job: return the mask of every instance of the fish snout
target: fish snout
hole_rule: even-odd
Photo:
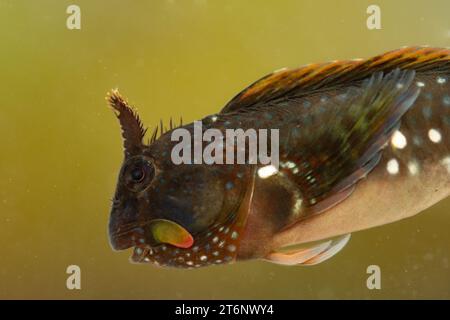
[[[143,228],[139,227],[135,227],[128,230],[122,231],[120,229],[115,231],[110,231],[109,235],[110,244],[113,249],[117,251],[124,250],[136,246],[145,244],[144,236],[144,232]]]
[[[109,227],[109,238],[111,246],[115,250],[124,250],[137,245],[144,243],[144,230],[139,223],[136,206],[129,203],[121,207],[119,206],[113,206],[110,216]]]

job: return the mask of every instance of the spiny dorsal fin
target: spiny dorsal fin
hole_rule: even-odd
[[[300,97],[327,87],[339,87],[366,78],[375,72],[382,72],[387,73],[397,68],[404,69],[410,69],[420,72],[434,71],[439,72],[450,72],[450,50],[446,49],[422,47],[407,47],[367,59],[361,60],[351,60],[312,64],[296,69],[285,69],[265,76],[248,87],[236,96],[222,109],[222,113],[237,111],[246,108],[266,104],[278,99],[287,99],[291,97]]]

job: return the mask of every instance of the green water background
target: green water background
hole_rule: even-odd
[[[226,102],[247,85],[272,70],[328,60],[367,57],[406,45],[450,46],[450,2],[445,0],[411,1],[376,1],[382,11],[382,30],[369,31],[366,27],[366,8],[373,2],[364,0],[324,1],[224,1],[87,1],[46,1],[0,0],[0,298],[268,298],[309,299],[320,298],[450,298],[449,244],[450,240],[450,198],[413,218],[354,234],[346,248],[330,261],[314,267],[284,267],[258,261],[188,271],[155,268],[147,265],[133,265],[128,262],[129,252],[113,252],[108,244],[107,225],[110,203],[122,158],[120,132],[115,116],[106,106],[104,98],[107,89],[118,87],[138,109],[146,125],[152,126],[162,119],[182,116],[188,122],[218,111]],[[82,272],[82,290],[69,291],[66,287],[66,267],[72,264],[80,265]],[[382,290],[369,291],[366,286],[366,267],[372,264],[380,265],[382,272]],[[67,30],[66,25],[66,7],[75,3],[81,7],[81,30]]]

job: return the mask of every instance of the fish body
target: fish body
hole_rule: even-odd
[[[397,50],[369,59],[357,61],[341,61],[309,65],[298,69],[278,71],[259,80],[232,99],[220,113],[202,119],[202,130],[215,129],[225,134],[226,130],[239,128],[243,130],[279,129],[279,166],[268,175],[261,174],[268,165],[256,164],[174,164],[170,154],[176,144],[172,136],[174,128],[152,138],[149,144],[142,143],[145,131],[137,115],[116,91],[107,98],[116,111],[123,129],[125,158],[120,174],[110,220],[110,239],[114,249],[136,248],[131,260],[165,266],[191,268],[251,259],[263,259],[282,264],[316,264],[329,258],[341,249],[348,240],[347,234],[412,216],[448,196],[450,191],[450,50],[418,47]],[[325,242],[308,248],[282,253],[280,248],[341,236],[338,240]],[[180,127],[190,133],[195,134],[194,123]]]

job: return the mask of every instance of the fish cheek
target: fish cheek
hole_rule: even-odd
[[[197,188],[193,189],[192,200],[193,228],[196,232],[211,231],[211,229],[219,225],[229,225],[236,222],[236,215],[243,198],[248,187],[249,176],[251,172],[251,168],[244,166],[239,166],[217,165],[208,168],[208,172],[204,174],[204,178],[201,184]]]
[[[215,224],[221,223],[228,220],[234,214],[238,207],[242,190],[244,190],[243,181],[235,181],[229,171],[220,166],[206,166],[202,167],[198,166],[193,166],[189,167],[179,167],[170,171],[166,171],[167,174],[148,192],[149,206],[151,214],[153,219],[158,218],[174,221],[184,227],[193,235],[207,231]]]
[[[220,219],[222,209],[224,205],[224,192],[223,187],[220,183],[212,182],[208,187],[203,190],[192,190],[192,221],[193,219],[192,228],[195,233],[196,232],[202,231],[215,222]]]

